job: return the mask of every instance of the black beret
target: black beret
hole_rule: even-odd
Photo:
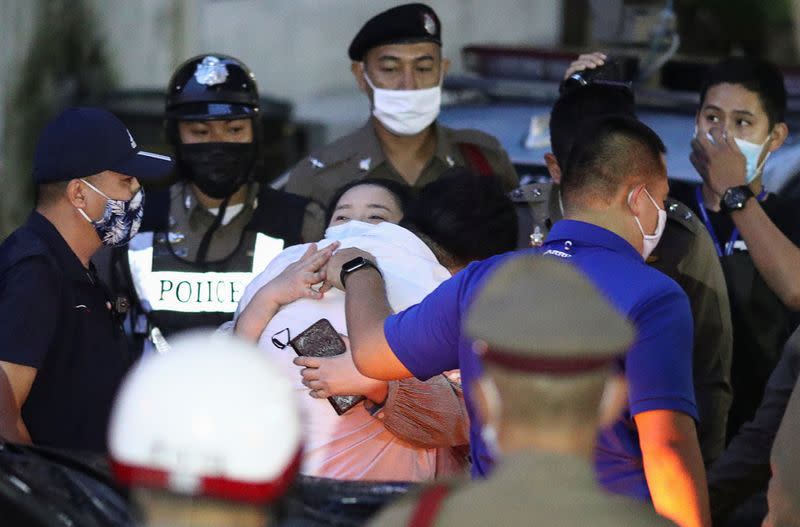
[[[441,45],[441,26],[440,21],[433,9],[423,3],[413,3],[395,7],[380,13],[368,20],[354,38],[349,47],[348,54],[351,60],[362,61],[367,51],[375,47],[388,44],[427,41]]]

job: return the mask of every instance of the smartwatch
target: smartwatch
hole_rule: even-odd
[[[345,285],[345,278],[350,274],[360,269],[367,268],[373,268],[382,276],[379,269],[377,267],[373,262],[366,258],[360,256],[343,263],[340,274],[340,281],[344,289]]]
[[[743,209],[749,199],[754,197],[754,194],[748,185],[741,185],[728,188],[723,195],[720,205],[723,212],[730,212]]]

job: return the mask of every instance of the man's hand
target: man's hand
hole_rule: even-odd
[[[358,372],[353,362],[347,337],[342,336],[348,349],[345,353],[332,357],[298,357],[294,359],[294,364],[305,367],[301,371],[302,381],[305,386],[310,389],[309,396],[316,398],[325,398],[335,395],[362,395],[379,404],[385,400],[388,392],[388,383],[366,377]]]
[[[712,140],[701,133],[691,141],[692,152],[690,156],[690,160],[706,184],[720,198],[730,187],[746,185],[746,159],[736,144],[732,135],[725,133],[719,126],[710,130]]]
[[[360,249],[352,247],[342,249],[335,253],[329,260],[325,269],[326,279],[324,284],[320,289],[321,294],[326,292],[332,288],[336,288],[344,291],[344,287],[341,282],[340,277],[342,266],[349,261],[358,257],[364,257],[377,265],[375,257],[369,253]]]
[[[600,52],[594,52],[592,53],[580,55],[576,60],[572,62],[566,71],[564,77],[564,81],[575,73],[587,69],[595,69],[595,68],[603,65],[608,56]]]

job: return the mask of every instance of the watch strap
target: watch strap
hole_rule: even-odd
[[[345,287],[345,280],[348,275],[360,269],[370,268],[374,269],[382,276],[379,269],[373,262],[366,258],[362,257],[357,257],[342,265],[340,273],[340,281],[343,287]]]

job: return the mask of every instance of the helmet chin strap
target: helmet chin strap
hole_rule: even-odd
[[[201,264],[206,263],[209,247],[214,234],[220,226],[225,216],[230,198],[230,196],[223,199],[219,207],[218,213],[211,225],[204,235],[199,246],[196,258],[196,263]]]

